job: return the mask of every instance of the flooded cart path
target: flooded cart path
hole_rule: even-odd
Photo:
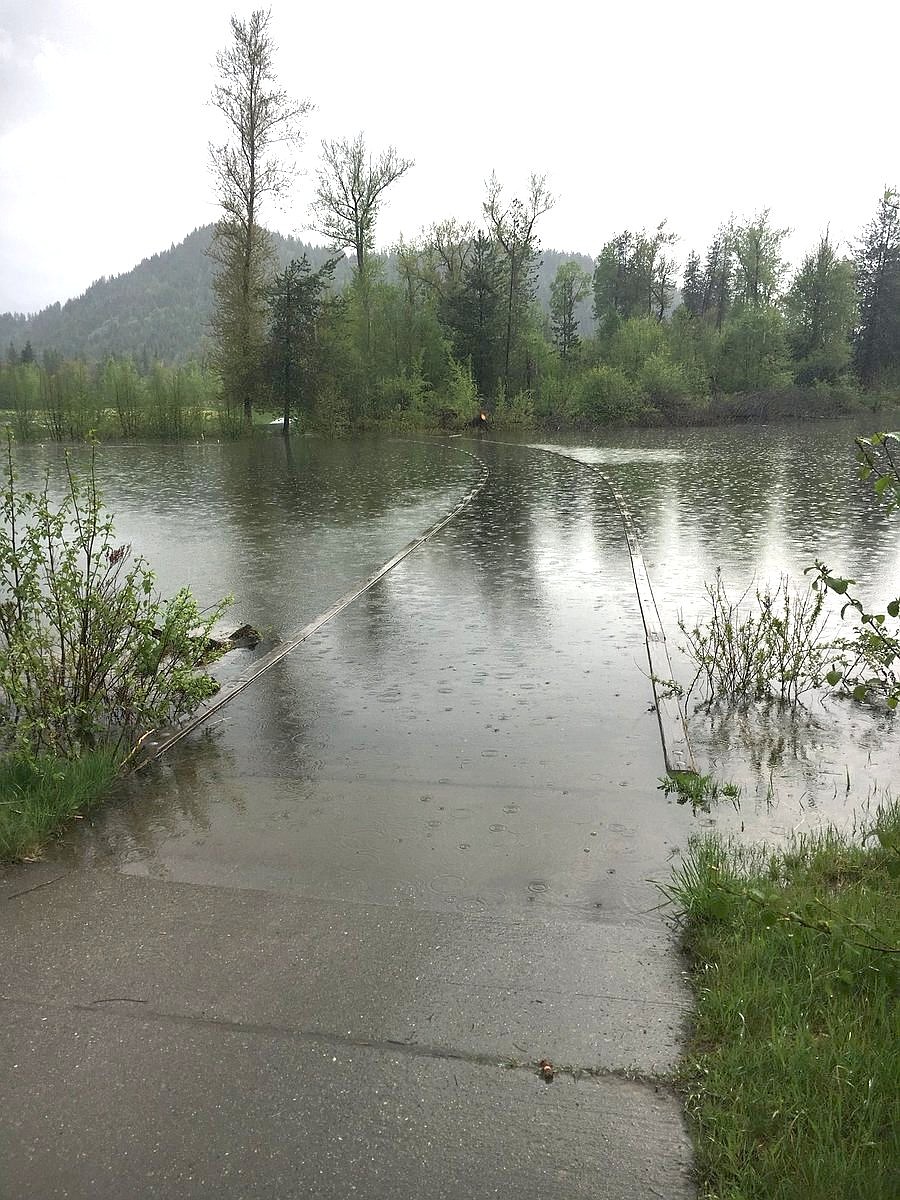
[[[663,764],[639,607],[619,512],[602,480],[573,461],[485,443],[488,482],[450,524],[222,709],[217,723],[177,745],[55,851],[44,889],[13,895],[0,910],[10,966],[4,1004],[16,1015],[30,1066],[18,1089],[16,1179],[41,1184],[42,1195],[83,1195],[109,1165],[100,1138],[124,1144],[144,1195],[244,1195],[242,1176],[267,1195],[469,1197],[476,1178],[481,1195],[688,1197],[688,1149],[677,1100],[652,1078],[674,1065],[689,998],[653,884],[688,837],[694,818],[656,791]],[[125,1073],[142,1083],[118,1088],[116,1116],[92,1138],[83,1172],[69,1151],[97,1111],[96,1088],[61,1086],[72,1065],[67,1030],[83,1037],[82,1078],[102,1086]],[[558,1069],[551,1086],[537,1076],[540,1058]],[[428,487],[417,512],[449,498]],[[473,483],[467,468],[445,512]],[[173,1113],[191,1114],[174,1138]],[[298,1194],[297,1177],[316,1181]],[[265,595],[259,579],[246,594]]]

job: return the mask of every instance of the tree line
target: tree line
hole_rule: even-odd
[[[540,258],[539,223],[555,202],[546,177],[532,174],[525,195],[509,197],[495,175],[487,182],[480,227],[446,219],[396,249],[397,279],[387,281],[373,252],[377,217],[387,191],[415,165],[392,148],[372,155],[363,137],[323,142],[312,213],[314,225],[338,255],[352,251],[354,274],[340,294],[329,286],[338,256],[315,269],[303,258],[272,274],[269,236],[257,221],[261,202],[284,194],[292,176],[284,146],[297,147],[309,101],[294,102],[276,85],[269,14],[258,10],[245,22],[232,18],[232,45],[217,58],[221,81],[213,96],[232,134],[211,153],[222,213],[213,245],[218,259],[215,360],[227,396],[249,425],[255,406],[279,406],[287,433],[292,412],[310,415],[325,399],[342,407],[348,424],[386,420],[406,426],[457,422],[485,403],[504,421],[685,419],[722,395],[780,393],[792,387],[817,390],[819,397],[896,384],[900,373],[900,197],[887,189],[852,256],[842,255],[826,231],[789,282],[782,249],[787,230],[776,227],[768,212],[725,223],[704,252],[689,255],[677,304],[676,236],[664,220],[654,230],[625,230],[603,245],[591,276],[575,260],[561,263],[552,282],[547,314],[536,303],[536,266]],[[597,329],[585,336],[578,307],[590,297]]]
[[[377,220],[391,188],[415,166],[393,147],[371,153],[363,135],[323,142],[310,221],[331,250],[279,259],[277,241],[262,225],[262,206],[288,194],[310,102],[291,99],[277,83],[270,13],[256,11],[245,22],[232,17],[230,45],[217,56],[218,81],[212,97],[225,122],[226,138],[210,148],[213,179],[221,210],[210,250],[214,273],[209,355],[204,369],[192,368],[197,410],[229,432],[249,427],[259,414],[279,413],[286,433],[292,423],[333,433],[381,425],[402,429],[458,426],[485,407],[498,425],[694,421],[738,415],[840,411],[867,399],[895,399],[900,385],[900,194],[887,188],[852,251],[844,253],[825,232],[792,274],[782,252],[787,235],[766,212],[724,222],[705,249],[690,253],[682,267],[676,256],[677,236],[665,220],[653,229],[623,230],[605,243],[593,263],[564,256],[539,297],[540,221],[556,202],[546,177],[534,173],[522,195],[510,195],[495,175],[486,184],[479,224],[446,219],[395,246],[388,257],[374,252]],[[60,365],[13,362],[15,346],[0,377],[0,406],[15,372],[59,374]],[[146,413],[159,408],[160,384],[143,384]],[[153,374],[147,362],[137,373],[143,382]]]

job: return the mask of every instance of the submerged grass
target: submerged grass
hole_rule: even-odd
[[[112,752],[94,751],[72,761],[45,755],[37,758],[13,754],[0,758],[0,861],[18,861],[36,857],[48,840],[76,816],[84,815],[101,801],[118,773],[118,759]]]
[[[880,809],[875,828],[860,840],[833,831],[796,839],[787,849],[742,848],[713,837],[694,840],[689,856],[662,891],[682,912],[696,991],[696,1023],[680,1076],[694,1133],[703,1196],[711,1200],[887,1200],[900,1196],[900,1019],[898,1015],[898,951],[900,935],[900,803]]]

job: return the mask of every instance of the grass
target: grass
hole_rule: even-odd
[[[736,807],[740,798],[741,790],[739,786],[731,782],[722,784],[712,776],[688,771],[675,771],[659,779],[659,788],[666,796],[675,795],[679,804],[690,803],[695,809],[702,808],[708,811],[711,803],[721,798],[729,799]]]
[[[860,840],[831,831],[795,840],[785,851],[738,847],[715,837],[696,839],[686,860],[662,891],[681,911],[696,991],[695,1025],[680,1075],[694,1134],[702,1196],[717,1200],[890,1200],[900,1195],[900,1019],[898,1005],[900,917],[900,803],[879,811],[875,829]]]
[[[47,756],[35,758],[11,754],[0,759],[0,861],[21,861],[38,857],[43,846],[75,817],[84,815],[100,802],[118,773],[117,760],[110,752],[97,751],[86,754],[74,762]]]

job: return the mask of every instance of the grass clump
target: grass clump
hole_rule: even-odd
[[[900,928],[900,804],[880,810],[875,826],[860,841],[831,831],[795,840],[787,849],[742,848],[716,837],[698,838],[663,893],[680,910],[696,988],[696,1023],[681,1075],[694,1134],[703,1195],[714,1200],[890,1200],[900,1193],[900,1032],[897,1001]]]
[[[118,773],[117,755],[111,751],[95,750],[73,761],[50,755],[36,757],[20,753],[0,757],[0,861],[28,860],[38,856],[42,847],[54,833],[73,818],[84,815],[101,800]]]
[[[694,809],[700,808],[708,810],[711,802],[724,798],[729,800],[736,806],[740,797],[740,787],[732,782],[722,783],[712,776],[688,771],[675,771],[659,779],[659,788],[667,796],[674,795],[680,805],[690,803]]]

